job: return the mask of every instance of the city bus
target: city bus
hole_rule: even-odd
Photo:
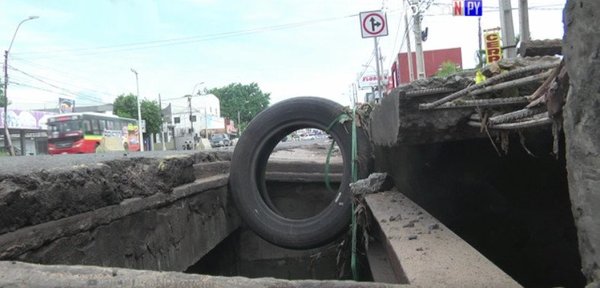
[[[112,115],[96,113],[71,113],[52,116],[48,118],[48,154],[65,154],[92,153],[108,151],[140,151],[140,146],[139,139],[138,124],[136,120]]]

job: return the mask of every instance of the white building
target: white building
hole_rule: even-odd
[[[184,96],[179,99],[171,100],[171,122],[174,126],[175,137],[201,135],[205,136],[205,130],[225,129],[225,119],[220,116],[220,101],[214,94],[206,94],[204,95]]]

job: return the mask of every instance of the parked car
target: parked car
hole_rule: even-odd
[[[300,136],[300,140],[314,140],[316,139],[315,135],[311,134],[301,134]]]
[[[231,144],[231,142],[228,135],[226,134],[214,134],[211,138],[210,143],[213,148],[217,147],[221,147],[230,146]]]

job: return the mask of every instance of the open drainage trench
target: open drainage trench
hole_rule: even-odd
[[[270,277],[289,279],[352,279],[347,247],[340,245],[347,238],[345,233],[333,242],[314,249],[297,250],[278,247],[262,239],[243,225],[229,236],[198,262],[187,269],[186,273],[194,273],[225,276]],[[326,133],[317,129],[302,129],[291,134],[278,144],[269,158],[266,170],[266,189],[273,204],[283,217],[294,219],[302,219],[316,215],[333,201],[339,187],[341,175],[343,171],[343,160],[336,144],[331,151],[330,170],[331,192],[324,183],[325,160],[330,147],[331,141]]]
[[[574,224],[568,190],[563,138],[558,156],[552,155],[552,136],[547,130],[536,133],[525,133],[525,145],[532,155],[528,154],[521,145],[519,137],[511,138],[508,154],[499,156],[490,143],[490,139],[483,139],[391,148],[376,149],[376,159],[380,168],[393,175],[396,186],[408,196],[522,285],[526,287],[583,287],[586,283],[581,271],[576,228]]]
[[[540,134],[536,139],[528,141],[528,147],[535,156],[528,155],[520,146],[518,139],[513,139],[511,149],[506,156],[498,156],[486,139],[411,147],[377,149],[378,167],[392,174],[397,186],[415,201],[522,285],[529,287],[583,287],[586,281],[581,274],[576,232],[571,213],[567,187],[564,152],[556,157],[550,153],[547,138]],[[233,233],[196,264],[188,268],[185,272],[226,276],[271,277],[287,279],[351,279],[348,247],[341,244],[349,239],[347,233],[332,243],[310,250],[293,250],[277,247],[263,240],[247,228],[243,227]],[[274,153],[269,161],[267,188],[274,204],[290,218],[311,216],[321,210],[333,197],[320,179],[286,182],[279,173],[283,172],[286,154],[296,157],[299,150],[283,148]],[[323,158],[327,145],[313,144],[301,158],[315,160],[305,171],[323,171]],[[366,258],[361,258],[361,281],[373,281]],[[333,167],[332,176],[342,171]]]

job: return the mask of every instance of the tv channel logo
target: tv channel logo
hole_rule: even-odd
[[[453,16],[482,16],[482,0],[454,0],[453,9]]]

